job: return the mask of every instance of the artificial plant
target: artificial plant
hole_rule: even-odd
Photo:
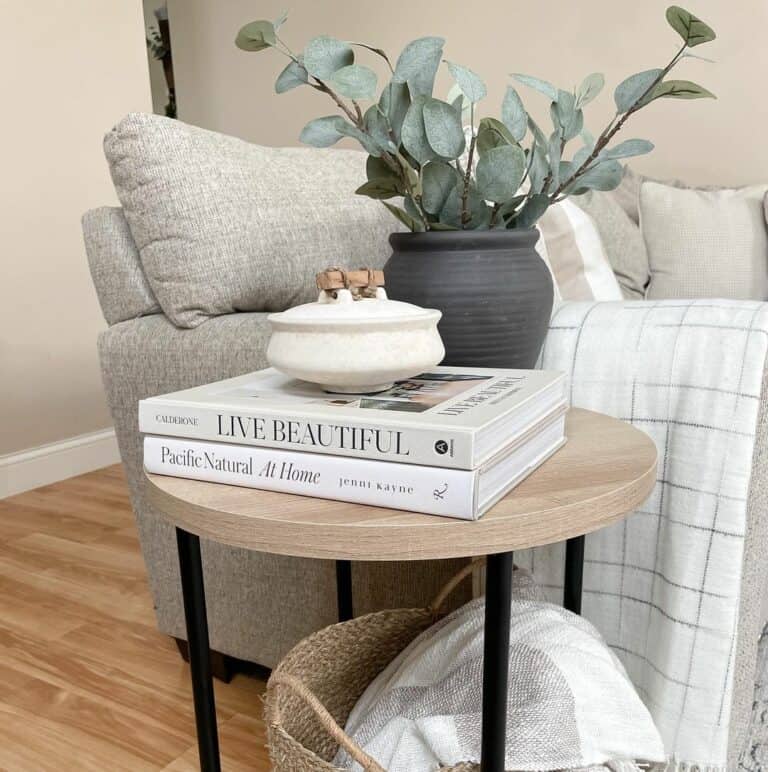
[[[666,10],[667,21],[684,41],[666,66],[638,72],[622,81],[614,90],[615,115],[596,138],[584,127],[584,108],[598,96],[605,83],[603,74],[591,73],[571,92],[529,75],[513,74],[514,80],[544,95],[549,101],[553,130],[546,134],[529,115],[516,88],[507,86],[499,118],[478,116],[478,105],[488,94],[483,80],[470,69],[443,59],[444,38],[424,37],[407,44],[394,65],[384,50],[368,44],[347,42],[326,36],[312,38],[301,53],[294,53],[278,34],[287,15],[273,22],[261,20],[244,25],[237,35],[236,46],[246,51],[276,50],[290,59],[274,85],[279,94],[303,85],[324,93],[335,103],[340,113],[317,118],[306,124],[299,138],[306,144],[327,148],[346,136],[356,139],[369,155],[366,168],[368,181],[355,192],[382,201],[386,207],[412,231],[532,227],[552,203],[591,190],[609,190],[618,186],[624,171],[619,159],[650,153],[654,144],[641,138],[611,143],[632,115],[659,98],[694,99],[715,96],[697,83],[666,77],[685,57],[698,57],[690,50],[716,38],[713,29],[679,5]],[[391,76],[381,92],[377,91],[378,77],[372,68],[354,61],[357,48],[383,59]],[[445,101],[433,96],[436,74],[443,61],[456,83]],[[572,154],[568,143],[580,143]]]

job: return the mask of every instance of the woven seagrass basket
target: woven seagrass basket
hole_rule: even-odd
[[[331,762],[341,745],[367,772],[384,772],[381,766],[363,751],[342,729],[354,705],[370,683],[403,649],[442,615],[441,610],[450,593],[485,562],[481,559],[470,563],[448,582],[429,607],[422,609],[401,609],[376,612],[325,628],[304,639],[292,649],[274,670],[267,685],[265,708],[270,754],[275,772],[344,772]],[[447,772],[472,772],[480,767],[466,763],[441,769]]]

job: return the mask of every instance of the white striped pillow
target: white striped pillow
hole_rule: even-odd
[[[606,255],[598,230],[592,218],[570,201],[565,200],[550,207],[537,224],[542,236],[535,247],[550,269],[556,286],[555,300],[557,305],[562,300],[593,300],[604,301],[623,300],[623,295]]]

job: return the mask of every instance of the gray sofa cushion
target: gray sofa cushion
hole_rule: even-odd
[[[148,280],[166,315],[179,327],[195,327],[210,317],[240,311],[277,311],[315,298],[314,274],[332,265],[381,267],[389,256],[388,235],[400,227],[380,203],[353,194],[365,178],[365,154],[356,151],[300,148],[267,148],[159,116],[130,113],[106,136],[104,145],[114,183],[139,252]]]
[[[633,221],[614,196],[609,193],[591,191],[586,194],[572,198],[573,203],[591,216],[597,227],[608,259],[620,285],[625,298],[631,300],[643,300],[650,276],[647,251],[639,226]]]
[[[109,325],[146,315],[159,313],[161,309],[144,273],[138,252],[122,210],[118,207],[105,207],[89,210],[82,218],[82,226],[86,250],[91,274],[104,317]]]

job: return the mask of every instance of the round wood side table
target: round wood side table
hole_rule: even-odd
[[[201,771],[219,772],[220,766],[214,697],[209,658],[208,632],[199,537],[242,548],[284,555],[336,560],[340,619],[351,618],[351,561],[420,560],[487,555],[481,761],[482,772],[504,772],[511,588],[514,550],[566,541],[564,606],[580,614],[585,535],[619,520],[646,500],[656,482],[656,447],[646,434],[626,423],[595,412],[571,408],[566,423],[567,444],[477,521],[466,521],[402,511],[148,474],[148,500],[176,529],[189,650]]]

